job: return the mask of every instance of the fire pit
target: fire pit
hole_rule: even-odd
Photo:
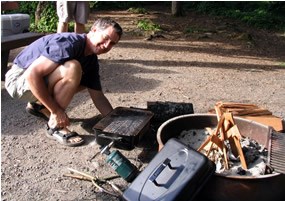
[[[198,200],[219,201],[266,201],[270,200],[279,201],[284,201],[285,195],[284,189],[285,179],[285,175],[283,174],[275,173],[266,175],[254,176],[224,176],[216,173],[205,186],[199,196]],[[157,140],[161,149],[169,139],[174,137],[177,138],[183,130],[200,129],[207,127],[215,127],[218,123],[216,115],[206,114],[190,114],[176,117],[169,120],[162,124],[158,130],[157,135]],[[234,118],[234,119],[239,128],[240,132],[243,136],[251,138],[255,140],[266,147],[268,146],[272,130],[270,127],[251,121],[237,117]]]

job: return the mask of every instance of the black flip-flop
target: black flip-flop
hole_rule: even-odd
[[[48,118],[44,113],[41,112],[42,109],[45,109],[45,106],[37,103],[35,102],[29,102],[28,104],[32,105],[30,106],[32,107],[27,106],[26,108],[26,112],[28,112],[28,113],[33,115],[37,117],[39,117],[47,121],[49,120],[49,116]]]
[[[57,128],[51,128],[48,126],[47,125],[47,130],[46,134],[48,138],[58,141],[59,143],[63,145],[72,147],[81,145],[85,142],[84,141],[79,135],[79,134],[75,132],[63,133]],[[70,139],[75,137],[79,137],[81,138],[81,140],[77,142],[73,142],[67,141]]]

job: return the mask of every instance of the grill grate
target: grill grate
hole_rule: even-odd
[[[270,144],[271,142],[270,147],[269,162],[271,166],[272,167],[273,167],[276,172],[285,174],[285,135],[284,133],[280,133],[273,131],[271,135]]]

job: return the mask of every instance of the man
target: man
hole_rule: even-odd
[[[74,28],[74,32],[77,33],[85,33],[85,24],[87,23],[89,15],[90,10],[88,1],[72,1],[61,0],[57,1],[57,13],[59,20],[57,29],[57,33],[68,32],[68,23],[73,19],[75,23]]]
[[[103,18],[95,21],[88,34],[62,33],[50,34],[39,39],[28,46],[15,58],[12,68],[7,72],[6,77],[5,86],[10,95],[15,98],[31,102],[27,106],[26,110],[32,114],[48,118],[47,129],[47,136],[54,139],[63,144],[69,146],[76,146],[83,143],[83,139],[75,132],[71,132],[68,128],[70,124],[69,119],[65,111],[75,93],[85,88],[87,88],[91,98],[95,106],[103,116],[107,115],[113,109],[110,103],[103,93],[100,81],[99,68],[97,55],[107,53],[114,45],[118,43],[122,35],[122,29],[119,24],[112,20],[107,18]]]

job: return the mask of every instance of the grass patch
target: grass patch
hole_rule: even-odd
[[[127,11],[134,14],[148,14],[147,10],[144,8],[134,8],[132,7],[127,10]]]
[[[160,25],[153,23],[151,20],[145,19],[141,20],[139,20],[137,26],[140,29],[146,31],[160,31],[162,30],[160,26]]]

